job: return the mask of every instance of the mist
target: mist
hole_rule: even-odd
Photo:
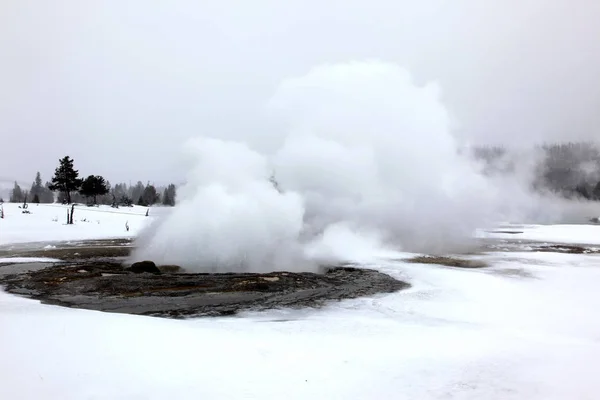
[[[82,174],[97,173],[112,181],[185,182],[173,214],[144,234],[137,257],[151,257],[160,262],[195,264],[207,268],[265,270],[284,262],[308,268],[350,242],[428,252],[454,251],[466,245],[473,229],[498,221],[577,221],[594,210],[587,202],[565,201],[552,193],[532,195],[530,187],[536,173],[528,158],[517,157],[519,168],[507,174],[485,175],[483,165],[459,150],[481,144],[512,145],[518,155],[536,144],[599,139],[600,103],[600,56],[592,39],[599,36],[600,5],[591,1],[529,0],[495,2],[426,0],[286,1],[258,0],[252,3],[178,1],[176,7],[159,2],[111,0],[90,4],[69,0],[41,4],[23,0],[7,0],[0,14],[0,52],[6,56],[0,67],[0,131],[9,145],[0,147],[0,168],[3,180],[30,182],[38,169],[46,180],[66,151],[73,157]],[[268,182],[273,174],[284,194]],[[186,147],[187,157],[180,157],[180,146]],[[235,230],[233,219],[244,221]],[[200,246],[197,235],[207,238]]]
[[[4,0],[0,11],[0,53],[4,55],[0,68],[0,135],[11,144],[0,147],[0,177],[30,183],[38,169],[46,180],[55,168],[57,159],[69,153],[82,173],[102,174],[112,182],[153,181],[157,183],[180,182],[188,166],[179,161],[179,148],[187,139],[202,135],[249,142],[266,152],[280,131],[264,124],[259,114],[285,78],[302,76],[316,65],[378,58],[409,68],[416,83],[437,82],[442,89],[443,102],[455,118],[455,136],[472,143],[526,144],[598,138],[600,123],[600,53],[593,39],[600,35],[600,3],[586,0],[511,0],[490,2],[430,0],[416,2],[405,0],[317,0],[257,0],[252,3],[179,0],[175,6],[157,1],[104,1],[91,4],[72,0],[37,2],[26,0]]]
[[[523,211],[531,194],[513,178],[504,182],[484,175],[480,164],[459,149],[461,144],[452,134],[452,118],[441,100],[441,90],[436,83],[417,85],[409,72],[396,64],[377,61],[365,61],[316,66],[303,76],[284,80],[265,108],[265,124],[278,125],[280,133],[271,137],[276,145],[272,151],[260,152],[253,149],[251,142],[228,141],[201,136],[185,145],[190,167],[187,183],[180,191],[180,202],[170,215],[143,235],[132,260],[150,259],[162,264],[176,264],[195,271],[226,271],[313,270],[321,262],[343,259],[339,248],[362,246],[428,252],[453,251],[468,244],[476,229],[496,221],[508,212]]]

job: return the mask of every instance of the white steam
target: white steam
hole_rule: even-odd
[[[304,259],[298,239],[302,230],[304,210],[301,197],[294,193],[279,193],[268,180],[270,171],[265,158],[241,143],[225,142],[208,138],[199,138],[188,143],[187,152],[191,157],[192,165],[187,184],[180,192],[181,199],[177,207],[163,220],[139,238],[143,246],[135,256],[156,261],[162,264],[175,264],[191,269],[213,272],[220,271],[259,271],[269,269],[278,264],[283,269],[305,269],[309,267]]]
[[[272,139],[278,149],[269,153],[259,153],[251,149],[251,132],[247,144],[198,137],[186,146],[192,166],[186,184],[180,191],[178,204],[171,214],[143,235],[133,259],[150,259],[162,264],[177,264],[195,271],[236,271],[307,270],[323,259],[344,258],[343,248],[355,250],[361,242],[369,246],[386,245],[405,250],[434,252],[452,249],[465,243],[474,230],[498,218],[500,212],[512,211],[508,200],[516,193],[507,193],[480,173],[480,168],[462,153],[451,131],[451,119],[440,99],[440,91],[436,85],[415,86],[408,72],[393,64],[377,62],[357,62],[317,67],[305,76],[284,81],[268,106],[269,116],[284,128]],[[283,193],[279,192],[269,180],[273,171]],[[528,192],[519,188],[519,201],[526,203]]]

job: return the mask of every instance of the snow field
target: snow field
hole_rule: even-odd
[[[357,399],[596,399],[600,386],[595,373],[600,366],[600,295],[596,288],[600,277],[600,256],[590,255],[523,252],[498,252],[473,256],[489,263],[491,268],[472,270],[403,263],[412,254],[374,251],[370,257],[363,251],[359,253],[361,263],[412,283],[412,288],[397,293],[331,303],[322,309],[276,310],[224,318],[206,318],[181,321],[62,308],[0,292],[0,399],[11,399]],[[76,208],[74,227],[52,221],[53,215],[67,214],[64,206],[31,206],[32,215],[18,214],[18,208],[9,209],[6,220],[0,220],[1,243],[132,236],[146,225],[145,209],[136,207],[125,213],[113,213],[111,209]],[[565,238],[588,243],[597,240],[590,236],[596,227],[580,226],[538,226],[526,228],[548,243]],[[96,216],[100,224],[79,221]],[[124,221],[129,221],[131,232],[124,232]]]
[[[20,243],[54,241],[123,238],[135,237],[153,218],[145,217],[147,208],[138,206],[114,209],[109,206],[90,207],[84,206],[76,206],[74,214],[74,225],[66,225],[66,215],[70,206],[55,204],[29,204],[28,209],[32,214],[22,214],[21,204],[11,203],[4,203],[4,218],[0,220],[0,245]],[[149,215],[159,209],[159,213],[164,211],[159,208],[151,208]],[[126,222],[129,226],[129,231],[126,230]]]

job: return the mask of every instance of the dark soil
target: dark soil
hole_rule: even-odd
[[[557,245],[547,245],[534,248],[533,252],[534,251],[541,252],[554,252],[572,254],[600,254],[600,250],[586,247],[582,246],[572,245],[559,244]]]
[[[326,267],[323,274],[279,272],[260,274],[245,273],[207,274],[162,273],[156,274],[127,272],[119,262],[89,262],[71,265],[54,265],[47,268],[15,274],[0,276],[0,282],[8,292],[40,300],[44,303],[70,307],[112,312],[175,318],[228,315],[247,310],[260,310],[280,308],[318,307],[328,301],[354,298],[382,293],[390,293],[409,287],[406,283],[374,270],[345,267]],[[163,270],[176,270],[173,265],[169,268]]]
[[[488,265],[482,261],[462,259],[452,257],[440,256],[419,256],[409,259],[405,260],[406,262],[420,264],[433,264],[453,267],[464,268],[482,268]]]
[[[107,260],[117,257],[126,257],[130,255],[132,248],[130,239],[110,239],[108,240],[96,240],[72,242],[53,242],[51,248],[20,248],[17,246],[4,246],[0,247],[0,257],[40,257],[60,259],[61,260],[74,261],[106,259]]]

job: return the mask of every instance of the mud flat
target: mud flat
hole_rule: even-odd
[[[67,261],[102,260],[109,260],[120,257],[124,258],[128,256],[132,249],[133,243],[131,239],[104,239],[100,240],[70,241],[30,243],[0,246],[0,257],[34,257],[54,258]]]
[[[319,307],[328,302],[397,291],[410,286],[406,283],[374,270],[343,266],[323,267],[323,274],[307,273],[275,272],[262,274],[245,273],[203,274],[179,273],[136,273],[126,270],[120,262],[91,261],[83,262],[47,265],[40,269],[29,266],[20,270],[18,264],[1,266],[0,271],[8,267],[9,274],[0,274],[0,282],[7,292],[39,300],[47,304],[109,312],[176,318],[231,315],[241,311],[287,308]]]

